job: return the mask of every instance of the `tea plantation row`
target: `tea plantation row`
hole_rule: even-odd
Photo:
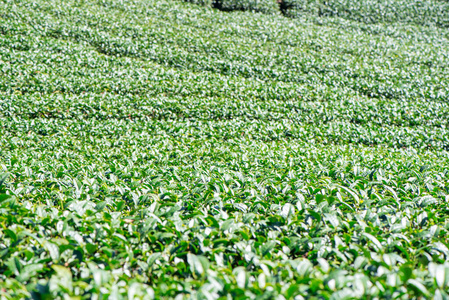
[[[396,23],[396,22],[420,25],[427,25],[448,28],[449,24],[449,4],[443,0],[343,0],[331,0],[327,1],[319,0],[184,0],[186,1],[208,7],[216,8],[223,11],[246,11],[261,12],[267,14],[277,14],[281,13],[287,17],[296,18],[309,14],[314,16],[337,17],[369,24],[386,23]]]
[[[418,10],[397,21],[377,15],[368,21],[344,9],[345,14],[316,13],[312,0],[291,19],[280,13],[225,12],[220,10],[179,1],[59,0],[0,0],[0,298],[5,299],[37,298],[130,299],[249,299],[377,299],[448,298],[449,278],[449,157],[448,124],[449,116],[449,36],[443,17],[424,22]],[[443,1],[421,1],[433,12],[447,4]],[[350,6],[349,1],[329,1],[325,4]],[[300,10],[298,2],[287,9]],[[367,0],[356,5],[370,7]]]

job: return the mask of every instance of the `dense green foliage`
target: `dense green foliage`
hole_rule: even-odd
[[[284,0],[285,14],[294,17],[306,12],[322,16],[336,16],[365,23],[376,23],[397,22],[436,26],[445,28],[449,28],[449,2],[442,0],[340,0]]]
[[[185,2],[142,0],[1,0],[0,13],[0,299],[73,297],[88,298],[176,298],[341,299],[360,298],[379,299],[431,297],[447,300],[449,284],[449,131],[449,34],[444,13],[438,21],[421,22],[419,15],[396,15],[388,20],[376,15],[368,21],[350,12],[327,15],[304,9],[292,19],[277,13],[226,12]],[[368,1],[327,1],[327,5],[365,5]],[[429,7],[445,7],[447,1],[420,1]]]
[[[288,17],[299,18],[305,15],[309,16],[316,16],[337,17],[369,24],[386,23],[398,22],[412,24],[434,26],[445,28],[449,28],[449,2],[446,0],[185,0],[185,1],[225,11],[250,11],[261,12],[267,14],[281,13]]]

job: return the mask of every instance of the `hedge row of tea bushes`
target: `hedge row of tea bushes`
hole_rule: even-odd
[[[309,15],[323,17],[338,17],[346,19],[369,24],[386,23],[395,23],[397,22],[420,25],[435,26],[445,28],[449,28],[449,2],[442,0],[332,0],[185,0],[193,3],[226,11],[249,11],[260,12],[268,14],[275,14],[281,12],[283,15],[294,18],[302,18],[305,14]]]
[[[449,209],[448,132],[449,56],[447,33],[442,27],[359,23],[341,18],[307,15],[293,19],[277,14],[238,12],[229,13],[180,1],[120,0],[0,0],[0,299],[37,298],[130,299],[269,299],[430,298],[447,299],[449,284]]]
[[[302,14],[307,13],[319,16],[323,16],[338,17],[359,22],[371,24],[374,23],[394,23],[398,22],[410,24],[433,26],[445,28],[449,28],[449,2],[438,0],[354,0],[332,0],[328,1],[318,0],[286,0],[282,7],[285,14],[291,17],[297,17]]]

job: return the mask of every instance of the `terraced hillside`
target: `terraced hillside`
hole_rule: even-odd
[[[213,3],[160,0],[1,0],[0,13],[0,298],[163,299],[359,299],[448,299],[449,279],[449,38],[447,1],[377,0],[254,2],[221,1],[220,7]]]

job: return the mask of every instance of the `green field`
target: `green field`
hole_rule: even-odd
[[[296,299],[449,299],[449,2],[441,0],[283,0],[231,0],[186,2],[169,0],[0,0],[0,299]]]

